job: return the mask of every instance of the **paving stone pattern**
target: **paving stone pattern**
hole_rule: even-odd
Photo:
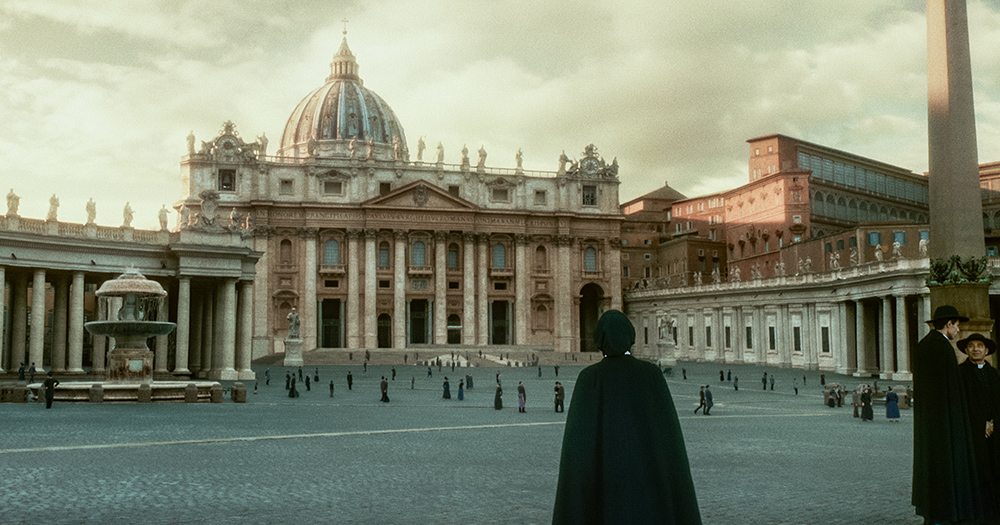
[[[46,411],[43,404],[0,404],[0,523],[387,523],[541,523],[550,522],[565,415],[553,413],[553,368],[546,366],[540,379],[535,368],[480,368],[434,371],[428,379],[425,367],[397,365],[397,380],[390,382],[390,404],[379,403],[379,376],[391,374],[389,365],[371,365],[365,375],[360,366],[320,366],[320,383],[294,400],[286,397],[283,366],[270,366],[272,385],[264,386],[264,366],[254,366],[259,378],[258,395],[248,383],[248,404],[196,404],[59,404]],[[796,371],[768,368],[776,374],[775,390],[761,391],[762,367],[723,365],[741,378],[739,392],[718,379],[718,363],[680,363],[667,378],[680,414],[704,524],[797,524],[920,523],[909,504],[913,413],[903,410],[902,423],[889,423],[876,407],[876,421],[861,423],[847,406],[835,410],[822,406],[819,373]],[[694,415],[700,384],[711,384],[715,403],[711,416]],[[567,389],[567,407],[580,366],[561,365],[559,378]],[[494,371],[502,370],[505,410],[493,411]],[[516,411],[516,384],[524,380],[529,403],[525,414]],[[473,373],[476,388],[457,401],[458,379]],[[443,376],[451,377],[452,400],[442,400]],[[861,380],[828,374],[826,379],[856,386]],[[355,389],[347,391],[346,371],[353,371]],[[800,381],[798,397],[792,392],[792,377]],[[335,380],[335,398],[329,398],[329,380]],[[680,367],[687,368],[688,380],[681,379]]]

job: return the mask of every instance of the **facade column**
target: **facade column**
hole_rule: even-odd
[[[67,373],[76,374],[84,373],[82,366],[84,327],[84,298],[85,276],[84,272],[73,272],[72,277],[72,282],[69,294],[69,322],[68,345],[69,357]]]
[[[834,356],[835,366],[835,371],[840,374],[848,375],[852,374],[856,371],[856,367],[851,366],[850,356],[856,355],[855,345],[856,341],[855,334],[853,328],[855,324],[855,319],[850,310],[848,301],[843,301],[838,304],[838,314],[837,323],[839,336],[836,340],[831,342]]]
[[[859,299],[856,302],[856,308],[855,313],[856,357],[857,369],[854,374],[855,377],[865,377],[869,372],[866,367],[867,361],[867,354],[865,318],[865,311],[864,302]]]
[[[742,313],[742,307],[736,305],[733,310],[730,327],[731,333],[731,342],[734,356],[733,363],[744,363],[744,351],[742,342],[744,337],[743,332],[744,331]]]
[[[215,317],[216,337],[220,339],[216,342],[213,360],[213,378],[221,380],[238,380],[238,375],[234,367],[235,355],[236,318],[236,280],[232,278],[226,278],[219,284]]]
[[[571,250],[572,238],[567,235],[558,235],[553,240],[557,247],[557,262],[555,270],[555,331],[555,351],[560,352],[571,352],[573,339],[571,319],[572,309],[570,286],[571,271]],[[687,334],[683,334],[683,338],[687,338]]]
[[[892,377],[893,380],[909,381],[912,380],[912,374],[909,370],[910,366],[910,349],[908,333],[909,333],[908,318],[906,308],[906,296],[895,296],[896,310],[896,370]]]
[[[488,292],[488,274],[489,264],[488,254],[489,234],[479,234],[478,239],[478,244],[477,285],[477,339],[477,345],[484,346],[489,344],[489,334],[490,322]]]
[[[893,358],[893,323],[892,306],[893,302],[891,296],[885,296],[881,298],[880,311],[880,324],[879,331],[880,339],[879,343],[880,355],[880,366],[879,377],[882,379],[891,379],[894,371],[895,361]]]
[[[205,287],[202,301],[203,305],[202,307],[203,311],[201,337],[201,365],[199,373],[199,377],[204,378],[208,378],[213,369],[213,350],[216,336],[214,328],[215,326],[215,297],[217,293],[214,281],[210,281]]]
[[[28,368],[34,363],[39,374],[44,367],[44,342],[46,294],[46,273],[44,269],[35,269],[33,276],[30,332],[29,337],[29,356],[25,367]]]
[[[175,362],[173,375],[187,375],[191,372],[188,367],[189,359],[189,338],[191,322],[191,278],[186,276],[181,276],[178,280],[177,311],[177,322],[175,330]]]
[[[779,366],[789,368],[791,367],[792,363],[791,359],[792,349],[788,339],[790,331],[790,319],[789,308],[788,304],[778,305],[778,311],[776,317],[775,336],[779,359]],[[800,341],[802,335],[800,329]],[[805,350],[803,347],[803,355]],[[806,343],[806,341],[801,342]]]
[[[348,292],[347,304],[346,345],[348,349],[355,349],[361,347],[360,326],[360,275],[359,238],[361,234],[360,230],[354,229],[347,230],[348,248],[347,288]]]
[[[613,237],[608,239],[606,244],[607,252],[606,262],[605,266],[606,270],[605,274],[610,290],[610,309],[619,310],[623,310],[622,289],[621,240],[619,237]]]
[[[407,340],[407,322],[406,315],[407,311],[406,296],[406,253],[408,233],[404,230],[394,230],[394,298],[393,321],[393,348],[400,349],[406,348]]]
[[[191,304],[190,327],[189,356],[189,363],[188,367],[192,378],[199,377],[197,373],[201,370],[202,340],[202,323],[204,308],[204,301],[203,294],[196,289],[191,292],[190,306]]]
[[[365,268],[364,291],[364,329],[365,333],[364,342],[364,348],[377,348],[378,344],[377,323],[377,303],[376,299],[377,281],[377,261],[378,255],[376,243],[377,229],[364,229],[365,241]]]
[[[804,325],[801,331],[802,333],[803,355],[804,359],[803,368],[811,370],[818,370],[819,366],[819,355],[822,350],[822,329],[819,325],[819,321],[816,303],[806,303],[805,308]],[[833,346],[833,339],[832,326],[829,334],[831,351]],[[834,318],[836,309],[834,307],[831,311],[831,317]]]
[[[154,377],[158,375],[161,377],[170,373],[167,361],[168,359],[168,337],[165,335],[155,337],[154,362]],[[165,322],[169,321],[169,301],[168,296],[163,296],[157,303],[157,310],[156,321]]]
[[[65,373],[67,348],[66,344],[67,336],[69,281],[65,278],[60,276],[53,279],[53,288],[54,292],[53,299],[52,332],[52,349],[50,365],[50,369],[55,372]]]
[[[236,368],[239,380],[250,380],[255,379],[255,373],[251,370],[253,311],[252,307],[254,287],[253,281],[244,281],[239,284],[238,308],[239,314],[236,324],[237,331]]]
[[[317,331],[318,327],[317,310],[317,292],[316,285],[318,272],[317,245],[317,228],[304,228],[300,230],[304,245],[303,291],[304,295],[300,304],[301,319],[300,334],[303,341],[303,351],[309,351],[317,348]]]
[[[433,338],[434,344],[447,344],[447,283],[446,279],[447,263],[447,253],[446,242],[447,232],[437,230],[434,234],[435,246],[435,263],[434,267],[435,285],[435,291],[433,311]]]
[[[463,234],[463,297],[462,344],[466,346],[476,345],[475,323],[475,234],[467,232]]]
[[[254,249],[262,254],[257,262],[254,279],[255,284],[254,289],[255,296],[253,305],[254,315],[252,354],[259,357],[269,355],[275,352],[275,341],[273,327],[269,325],[269,317],[275,317],[275,306],[269,290],[272,255],[270,253],[273,234],[273,228],[261,228],[261,232],[255,235],[253,241]],[[193,333],[198,323],[192,322],[192,335],[190,349],[190,368],[193,372],[198,362],[193,358],[198,347],[194,346]],[[270,319],[271,322],[278,322],[278,319]],[[190,303],[196,308],[197,302]],[[194,321],[200,317],[193,317]]]
[[[516,234],[515,239],[515,294],[514,344],[526,344],[528,340],[528,322],[530,309],[529,292],[530,277],[527,250],[528,244],[528,236],[523,234]]]

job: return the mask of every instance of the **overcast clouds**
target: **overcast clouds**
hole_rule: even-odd
[[[366,86],[380,94],[398,114],[413,152],[421,135],[432,145],[443,141],[447,162],[458,162],[461,145],[486,146],[490,165],[513,168],[516,149],[523,148],[525,169],[555,170],[560,151],[576,157],[592,141],[607,160],[619,158],[622,202],[659,187],[665,180],[689,197],[729,188],[746,181],[747,138],[779,132],[919,171],[926,171],[926,33],[923,0],[757,1],[707,2],[703,0],[552,2],[252,1],[0,0],[0,189],[21,194],[21,215],[44,219],[51,193],[60,195],[60,220],[83,223],[87,198],[96,198],[99,224],[119,225],[126,200],[136,211],[136,227],[153,227],[160,204],[171,204],[180,196],[179,163],[190,129],[201,141],[214,137],[225,120],[233,120],[246,140],[266,132],[274,150],[291,109],[329,74],[328,62],[340,43],[342,17],[350,19],[348,39]],[[1000,7],[994,2],[969,0],[980,162],[1000,161],[1000,36]]]

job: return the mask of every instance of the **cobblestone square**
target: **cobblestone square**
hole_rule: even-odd
[[[390,367],[319,367],[320,384],[290,400],[284,388],[285,368],[256,366],[259,392],[245,404],[104,404],[56,404],[0,405],[0,523],[278,523],[544,523],[550,521],[565,416],[552,409],[553,368],[509,368],[435,369],[429,379],[425,367],[397,365],[397,379],[390,382],[390,404],[379,403],[378,382]],[[705,524],[793,524],[920,523],[909,504],[913,413],[904,410],[902,423],[889,423],[876,406],[876,421],[861,423],[849,408],[823,407],[819,373],[796,370],[766,368],[776,374],[775,390],[761,390],[762,366],[727,366],[739,379],[739,391],[728,381],[719,382],[719,364],[681,362],[667,378],[680,416]],[[699,385],[710,384],[716,401],[711,416],[694,415]],[[567,406],[580,366],[561,366],[559,379],[567,388]],[[499,369],[505,390],[503,411],[493,410],[494,375]],[[527,388],[527,413],[517,413],[515,386],[520,379]],[[458,380],[470,372],[476,387],[457,401]],[[827,374],[826,381],[840,381],[852,389],[862,380]],[[442,400],[441,388],[444,376],[451,378],[452,400]],[[354,390],[347,390],[347,370],[354,375]],[[264,368],[270,368],[271,385],[264,385]],[[329,398],[329,380],[336,382],[335,397]],[[799,378],[799,395],[793,393],[792,379]]]

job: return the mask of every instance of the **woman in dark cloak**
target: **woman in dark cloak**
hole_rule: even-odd
[[[496,410],[500,410],[503,408],[502,399],[502,388],[498,382],[495,394],[494,403],[494,407]]]
[[[458,394],[457,396],[458,400],[464,400],[464,380],[460,378],[460,381],[458,389]]]
[[[552,522],[558,524],[603,523],[653,523],[700,524],[701,520],[682,433],[670,392],[662,374],[654,364],[632,358],[629,352],[635,340],[634,326],[622,312],[613,310],[605,313],[598,322],[594,338],[596,345],[606,356],[601,361],[584,369],[577,378],[567,418],[562,448],[559,477]]]
[[[447,377],[444,378],[443,389],[443,399],[451,399],[450,388],[450,383]]]
[[[886,397],[886,418],[893,422],[898,422],[900,418],[900,415],[898,403],[898,394],[892,391],[892,387],[888,387],[888,391]]]
[[[873,420],[872,394],[870,389],[866,387],[862,392],[861,397],[861,402],[862,406],[861,411],[861,421]]]
[[[296,388],[296,378],[293,374],[291,377],[290,384],[289,397],[293,398],[300,397]]]

